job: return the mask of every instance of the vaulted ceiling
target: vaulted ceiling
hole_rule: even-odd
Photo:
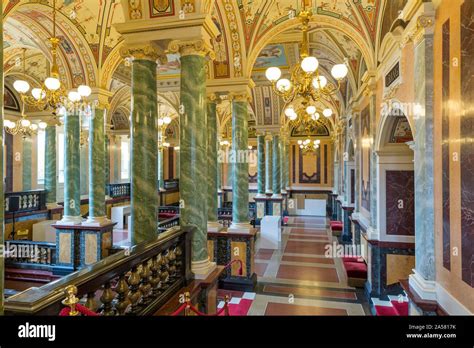
[[[149,19],[158,21],[163,17],[170,17],[197,12],[210,14],[220,33],[212,42],[217,59],[209,65],[209,79],[230,79],[238,77],[252,77],[258,88],[265,89],[268,85],[264,78],[265,67],[276,65],[287,71],[298,62],[301,37],[299,21],[292,18],[304,5],[313,9],[314,16],[310,27],[310,43],[312,54],[318,57],[325,75],[330,78],[330,67],[348,58],[351,67],[347,84],[338,96],[338,105],[342,109],[349,93],[354,94],[360,83],[360,78],[364,71],[376,68],[376,48],[381,43],[380,33],[389,31],[391,25],[407,0],[75,0],[57,0],[58,16],[58,36],[62,39],[59,66],[63,81],[70,88],[86,82],[92,87],[106,88],[114,92],[111,115],[127,113],[129,109],[130,83],[130,68],[120,56],[119,51],[124,41],[113,24]],[[4,7],[4,65],[6,76],[13,80],[15,76],[22,75],[21,59],[22,49],[26,49],[26,74],[30,80],[39,82],[45,78],[49,68],[50,56],[48,39],[52,31],[52,0],[2,0]],[[177,100],[178,82],[180,67],[179,56],[168,54],[168,63],[159,67],[159,94],[172,113],[175,106],[170,100]],[[260,116],[261,110],[254,109],[257,121]],[[267,92],[256,90],[254,97]],[[230,115],[221,115],[221,122]],[[257,100],[253,104],[254,108],[261,102]],[[281,108],[277,101],[274,108]],[[174,96],[166,98],[165,94]]]

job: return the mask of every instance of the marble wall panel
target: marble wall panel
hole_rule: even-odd
[[[389,235],[410,236],[414,236],[414,216],[415,212],[414,205],[414,171],[386,171],[386,234]]]

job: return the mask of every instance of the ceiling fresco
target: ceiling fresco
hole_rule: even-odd
[[[121,98],[129,98],[129,93],[122,92],[130,86],[130,66],[126,66],[118,51],[124,42],[114,25],[130,21],[171,19],[181,14],[207,13],[220,33],[210,41],[217,58],[209,64],[209,77],[216,79],[253,78],[257,86],[254,92],[252,108],[257,115],[256,124],[278,123],[282,105],[278,99],[271,95],[268,84],[264,76],[265,69],[271,66],[279,66],[286,75],[299,60],[298,36],[301,32],[295,16],[304,6],[311,8],[314,14],[310,31],[310,52],[320,60],[322,72],[330,79],[329,68],[347,58],[350,66],[348,84],[343,86],[336,104],[343,105],[349,95],[354,94],[364,71],[374,69],[376,50],[377,32],[386,32],[407,0],[184,0],[57,0],[58,16],[58,36],[62,39],[59,66],[63,81],[71,88],[83,83],[109,89],[114,93],[120,93]],[[18,64],[22,46],[27,48],[27,74],[34,80],[43,80],[49,68],[50,53],[48,40],[52,30],[52,0],[2,0],[4,4],[5,25],[4,30],[4,67],[9,74],[21,74]],[[167,89],[166,81],[176,81],[180,71],[180,56],[168,54],[166,63],[159,66],[158,71],[160,82],[165,82],[160,92]],[[295,40],[278,40],[282,34]],[[127,101],[113,104],[121,108]]]

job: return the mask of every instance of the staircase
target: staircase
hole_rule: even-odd
[[[375,310],[375,316],[408,316],[408,298],[405,292],[397,296],[388,295],[388,301],[384,300],[381,300],[377,298],[371,298],[371,301]]]

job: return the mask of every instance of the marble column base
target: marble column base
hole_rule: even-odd
[[[195,279],[205,279],[215,270],[217,266],[215,262],[210,262],[209,257],[207,260],[199,261],[192,261],[191,268],[191,272],[194,273]]]
[[[223,225],[218,222],[210,221],[208,221],[207,226],[208,233],[209,232],[219,232],[224,229]]]
[[[265,193],[267,195],[272,195],[273,193],[273,191],[271,190],[266,190]]]
[[[88,217],[87,220],[82,223],[82,225],[87,226],[95,227],[99,227],[106,226],[112,224],[112,221],[110,220],[105,216],[101,217]]]
[[[267,198],[267,195],[263,193],[262,195],[262,193],[258,193],[255,197],[256,198]]]
[[[248,223],[236,223],[232,222],[231,226],[229,227],[227,231],[230,232],[251,233],[250,232],[252,231],[253,227]]]
[[[436,301],[437,297],[436,292],[436,281],[431,281],[425,280],[423,276],[414,269],[413,270],[414,273],[409,276],[409,284],[413,289],[420,297],[423,300],[427,300]]]
[[[282,195],[284,195],[288,193],[285,189],[282,189],[281,192]]]
[[[60,208],[64,207],[60,205],[56,202],[54,203],[46,203],[46,208],[49,210]]]
[[[63,216],[63,218],[55,224],[59,225],[64,226],[81,225],[83,221],[83,218],[80,216]]]
[[[283,198],[281,194],[274,194],[270,197],[273,199],[282,199]]]

